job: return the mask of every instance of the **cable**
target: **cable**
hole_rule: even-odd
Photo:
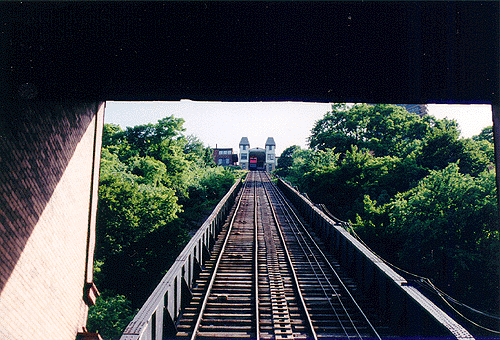
[[[312,269],[325,296],[328,297],[322,282],[321,282],[315,269],[302,245],[297,237],[296,232],[292,228],[292,231],[296,239],[297,243],[300,247],[302,251],[304,257],[309,263],[309,267]],[[335,289],[330,283],[323,271],[326,281],[330,284],[328,285],[333,289],[334,295],[338,297],[340,303],[345,313],[350,320],[353,327],[360,338],[361,337],[350,317],[350,316],[340,299],[340,294],[337,293]],[[349,334],[346,329],[336,309],[334,308],[330,299],[328,299],[328,302],[332,311],[333,311],[338,322],[347,338],[349,338]],[[286,213],[288,221],[290,226],[294,225],[296,227],[294,222],[290,215],[289,215],[285,209],[281,209],[283,213]],[[271,186],[274,195],[277,200],[279,197],[274,191],[274,187]],[[284,204],[280,199],[280,203],[284,206]],[[316,256],[315,258],[316,262],[317,262]],[[318,267],[321,269],[321,266]]]
[[[366,321],[368,325],[373,331],[376,337],[380,339],[380,337],[375,329],[366,316],[357,303],[354,298],[346,287],[337,273],[329,263],[326,259],[324,255],[318,247],[319,252],[320,252],[325,259],[327,265],[328,265],[339,281],[339,282],[344,288],[347,293]],[[316,243],[314,241],[307,231],[307,229],[305,228],[297,217],[296,217],[292,219],[292,221],[296,219],[299,224],[302,225],[303,230],[308,236],[312,243],[313,244],[317,247]],[[280,196],[282,201],[287,205],[286,201],[281,193],[277,196]],[[295,216],[296,216],[292,209],[289,211]],[[304,237],[301,232],[300,234],[303,239]],[[309,247],[307,243],[305,244]],[[355,326],[356,331],[357,333],[357,330]],[[274,190],[277,192],[275,188]],[[358,334],[360,337],[359,333]]]
[[[500,320],[500,316],[495,315],[482,311],[478,310],[463,303],[455,299],[443,291],[438,288],[433,284],[431,286],[441,298],[445,297],[451,302],[455,304],[459,305],[472,311],[478,314],[498,320]],[[388,265],[400,271],[412,276],[416,277],[420,279],[420,281],[415,281],[424,283],[431,280],[430,278],[424,277],[407,271],[401,268],[394,265],[381,257],[366,245],[353,229],[351,224],[349,222],[350,228],[348,231],[352,232],[358,241],[359,241],[373,253],[381,260]]]
[[[382,261],[389,266],[393,268],[402,272],[420,279],[420,283],[427,283],[448,306],[456,313],[464,319],[477,327],[482,329],[496,334],[500,334],[500,331],[494,330],[481,325],[466,317],[450,304],[450,302],[454,303],[470,310],[473,312],[498,320],[500,320],[500,316],[493,315],[476,309],[465,304],[455,299],[444,292],[435,286],[432,282],[430,278],[424,277],[410,272],[398,267],[384,259],[372,250],[359,236],[355,231],[352,224],[349,222],[342,221],[337,218],[333,218],[337,221],[339,221],[342,226],[359,241],[369,250]],[[333,216],[326,208],[323,204],[322,207],[328,215]]]
[[[437,288],[432,283],[430,279],[428,279],[428,283],[433,287],[445,303],[454,311],[460,316],[464,319],[477,327],[481,328],[482,329],[496,334],[500,334],[500,331],[494,330],[491,329],[483,326],[473,321],[466,317],[450,304],[441,294]]]
[[[450,302],[468,309],[471,311],[493,319],[500,320],[500,316],[495,315],[485,312],[478,310],[463,303],[455,299],[443,291],[438,288],[434,285],[431,286],[431,287],[433,291],[436,291],[437,295],[441,295],[443,296]],[[416,282],[424,284],[428,282],[426,280],[424,281],[416,281]]]
[[[343,221],[337,218],[328,210],[324,204],[318,204],[319,208],[330,218],[337,223],[352,235],[380,260],[389,266],[399,271],[420,279],[422,283],[428,282],[430,286],[441,299],[456,313],[464,319],[477,327],[496,334],[500,334],[500,331],[493,330],[483,326],[467,318],[449,303],[448,298],[452,302],[479,314],[498,320],[500,320],[500,316],[493,315],[476,309],[458,301],[437,288],[431,281],[431,279],[415,274],[398,267],[384,259],[372,250],[356,233],[351,223]],[[412,281],[419,282],[414,280]]]

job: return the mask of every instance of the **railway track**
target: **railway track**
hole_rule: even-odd
[[[351,290],[355,289],[353,282],[346,279],[339,273],[335,260],[321,251],[321,245],[307,230],[303,222],[265,172],[250,172],[235,204],[214,246],[211,256],[193,287],[191,301],[185,306],[177,323],[177,337],[188,339],[202,338],[206,339],[229,338],[278,339],[359,338],[379,338],[378,334],[351,294]]]

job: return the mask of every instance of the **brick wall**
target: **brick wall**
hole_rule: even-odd
[[[92,278],[87,261],[92,261],[96,197],[92,198],[98,178],[94,175],[99,166],[100,146],[104,105],[94,103],[82,104],[24,103],[9,109],[3,108],[0,117],[0,340],[27,339],[73,339],[86,323],[88,308],[83,298],[85,282]]]

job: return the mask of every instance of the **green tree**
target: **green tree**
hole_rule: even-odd
[[[135,175],[141,179],[137,183],[145,184],[149,184],[156,188],[161,182],[161,181],[166,174],[166,167],[164,163],[153,158],[148,156],[142,157],[134,156],[128,160],[130,172]]]
[[[117,145],[123,142],[122,140],[123,138],[123,130],[118,126],[120,125],[112,124],[104,124],[103,128],[102,145],[105,148],[113,145]]]
[[[356,146],[361,150],[367,149],[377,156],[395,156],[404,157],[416,150],[420,143],[431,130],[431,122],[427,119],[422,119],[414,114],[408,112],[400,106],[381,104],[375,105],[357,104],[349,108],[344,104],[334,104],[331,112],[327,112],[323,118],[315,123],[309,138],[309,144],[312,149],[323,150],[327,148],[334,148],[338,152],[344,154],[350,150],[352,146]]]
[[[96,259],[104,259],[109,256],[118,253],[123,249],[129,247],[155,230],[173,220],[181,210],[173,191],[168,188],[160,188],[123,181],[119,178],[109,175],[101,177],[99,191],[99,202],[97,218],[97,237],[98,241],[96,252]]]
[[[434,279],[438,285],[453,295],[462,296],[472,303],[477,303],[477,296],[485,296],[484,288],[491,289],[498,284],[495,266],[489,261],[498,257],[490,252],[492,244],[498,244],[498,231],[496,225],[494,183],[494,179],[491,173],[485,172],[476,178],[460,173],[458,165],[454,163],[441,170],[431,171],[430,175],[423,179],[418,186],[404,193],[398,194],[392,202],[386,207],[390,221],[390,231],[402,241],[398,252],[400,264],[411,271]],[[484,282],[485,276],[494,281]],[[491,268],[486,274],[484,268]],[[497,298],[486,293],[489,298]]]
[[[488,128],[482,134],[471,139],[459,139],[460,131],[456,121],[428,116],[421,118],[389,105],[355,105],[351,108],[339,103],[313,126],[309,140],[310,150],[295,150],[286,155],[286,178],[317,203],[324,203],[340,219],[353,221],[356,231],[370,247],[392,262],[408,270],[433,279],[438,286],[462,301],[487,310],[496,310],[499,303],[497,294],[500,246],[497,222],[493,148]]]
[[[101,176],[111,175],[112,176],[119,176],[123,178],[121,175],[127,172],[127,166],[125,163],[121,162],[117,154],[110,151],[111,147],[101,149],[101,161],[100,168]]]
[[[138,153],[129,143],[125,137],[125,133],[118,125],[110,124],[104,124],[103,129],[102,148],[117,156],[121,160],[119,161],[124,161]]]
[[[418,159],[421,165],[432,170],[444,169],[448,164],[457,162],[463,153],[463,144],[458,139],[459,133],[457,130],[447,129],[435,129],[425,141]]]
[[[293,154],[297,151],[301,150],[300,146],[296,145],[294,145],[285,149],[280,156],[278,164],[276,168],[276,174],[280,176],[284,177],[288,176],[289,172],[289,168],[293,165]]]
[[[494,153],[492,144],[485,140],[476,141],[471,139],[458,139],[459,131],[455,126],[443,128],[436,128],[426,139],[422,146],[421,151],[418,156],[419,164],[431,170],[444,169],[448,164],[458,162],[461,172],[475,176],[479,175],[482,172],[493,162]]]
[[[184,119],[180,118],[175,118],[172,114],[171,116],[160,119],[156,125],[154,126],[155,130],[155,138],[154,142],[157,144],[164,140],[169,139],[173,139],[178,138],[182,136],[182,132],[186,129],[183,127]]]
[[[119,339],[128,324],[133,318],[137,310],[133,309],[129,300],[128,301],[124,295],[109,296],[104,292],[100,297],[98,297],[95,305],[90,307],[89,310],[87,326],[90,332],[99,332],[102,337],[106,340]]]
[[[386,210],[387,206],[387,197],[383,197],[382,202],[376,200],[372,200],[369,195],[365,195],[362,202],[362,207],[357,211],[353,224],[356,233],[365,243],[369,245],[372,250],[383,258],[392,263],[396,263],[397,257],[397,253],[403,240],[399,234],[391,233],[389,217]],[[389,202],[393,198],[389,196]]]
[[[362,144],[367,122],[365,118],[369,110],[368,105],[356,105],[352,108],[348,109],[346,104],[332,104],[332,111],[326,113],[323,118],[316,122],[311,132],[311,136],[308,138],[310,148],[315,150],[336,149],[337,152],[344,153],[351,149],[351,145],[363,146]]]
[[[463,152],[460,158],[459,166],[462,173],[469,174],[473,176],[477,176],[487,169],[489,168],[494,169],[494,148],[493,144],[485,140],[476,141],[471,139],[463,139],[459,141],[463,144]]]
[[[97,223],[95,279],[101,290],[109,291],[109,295],[117,294],[126,296],[135,308],[141,305],[170,266],[189,239],[190,228],[199,227],[207,210],[215,205],[234,182],[237,175],[233,170],[212,167],[211,150],[203,146],[202,142],[194,136],[185,137],[182,133],[184,121],[171,116],[160,120],[156,123],[129,128],[123,132],[117,125],[105,124],[103,147],[101,155],[101,169]]]
[[[391,105],[379,105],[369,107],[366,118],[368,122],[366,125],[366,132],[364,138],[366,141],[366,148],[373,152],[377,156],[385,156],[389,155],[402,157],[406,156],[409,152],[408,146],[413,144],[417,140],[423,140],[429,130],[429,124],[416,115],[408,112],[402,107]]]
[[[155,138],[155,133],[156,131],[153,124],[149,124],[136,126],[132,127],[128,127],[124,132],[124,137],[127,142],[130,146],[133,151],[139,156],[143,157],[148,154],[148,150],[152,143]]]
[[[314,202],[325,204],[332,209],[333,213],[340,218],[347,219],[352,212],[352,208],[355,200],[363,194],[363,185],[367,181],[363,173],[364,164],[373,157],[368,152],[360,152],[357,147],[353,146],[351,151],[347,151],[345,156],[339,164],[327,167],[319,168],[314,168],[309,172],[304,174],[303,188],[307,192]]]
[[[303,150],[297,149],[293,155],[293,163],[288,169],[288,176],[285,178],[293,184],[299,186],[301,190],[306,191],[308,190],[307,175],[312,172],[327,168],[334,167],[339,160],[340,154],[336,153],[333,149],[319,150]]]
[[[186,155],[184,152],[185,143],[185,139],[180,138],[175,140],[164,140],[157,144],[155,144],[150,147],[150,152],[153,157],[161,162],[165,165],[166,169],[165,175],[163,177],[163,184],[175,190],[176,194],[179,196],[187,196],[186,190],[187,190],[185,183],[186,181],[186,176],[192,162]]]
[[[360,151],[357,147],[353,146],[351,151],[347,152],[341,162],[337,153],[337,160],[321,166],[314,165],[310,160],[311,170],[302,173],[301,190],[306,191],[315,202],[326,204],[336,216],[345,220],[349,219],[354,220],[356,215],[355,211],[363,209],[363,201],[366,194],[372,197],[381,204],[389,202],[390,198],[399,192],[403,192],[409,189],[425,176],[426,171],[416,163],[415,158],[410,156],[403,159],[389,156],[381,157],[375,157],[367,151]]]
[[[185,153],[187,159],[193,163],[196,168],[211,167],[216,166],[216,165],[213,159],[213,150],[210,148],[203,145],[202,141],[195,136],[190,135],[185,138],[184,154]]]
[[[479,135],[471,137],[475,141],[488,141],[488,142],[493,144],[494,141],[493,126],[490,126],[483,128]]]
[[[175,140],[182,137],[181,132],[185,130],[182,125],[185,121],[181,118],[174,118],[174,116],[170,116],[159,120],[157,124],[148,124],[131,127],[129,127],[123,132],[123,136],[131,147],[138,155],[142,157],[150,154],[149,149],[152,145],[156,145],[166,140]]]

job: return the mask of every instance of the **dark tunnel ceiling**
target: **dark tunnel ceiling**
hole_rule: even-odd
[[[4,99],[39,100],[79,99],[84,100],[172,100],[267,101],[286,100],[327,102],[454,103],[498,103],[499,2],[175,2],[0,2],[1,22],[0,38],[1,72]]]

